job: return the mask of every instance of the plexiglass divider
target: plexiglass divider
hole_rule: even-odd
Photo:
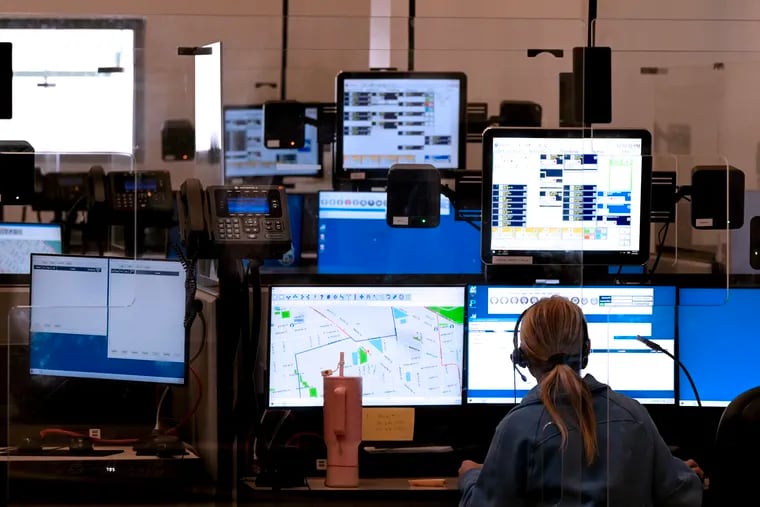
[[[253,174],[230,179],[228,152],[241,145],[247,157],[262,156],[261,126],[231,136],[225,107],[260,105],[271,99],[331,104],[336,101],[336,76],[340,72],[377,67],[467,73],[466,102],[487,107],[481,125],[535,126],[535,116],[527,120],[509,116],[537,104],[542,128],[559,128],[567,106],[560,75],[573,73],[573,48],[587,45],[588,25],[578,15],[563,18],[429,16],[422,6],[411,27],[408,15],[369,16],[369,11],[346,15],[314,15],[306,4],[293,4],[297,13],[286,18],[269,12],[261,15],[141,15],[129,56],[120,61],[134,70],[131,94],[108,80],[107,102],[133,101],[133,127],[128,134],[134,153],[63,153],[41,147],[34,156],[42,181],[72,182],[95,165],[101,165],[104,194],[84,200],[112,210],[117,204],[123,212],[118,227],[110,227],[104,251],[70,242],[67,254],[113,255],[135,261],[176,256],[172,246],[178,242],[174,194],[187,179],[199,179],[204,187],[221,184],[285,184],[293,216],[293,255],[298,257],[296,238],[313,257],[290,263],[270,258],[268,284],[499,284],[527,294],[515,294],[518,303],[556,293],[566,295],[587,313],[592,353],[588,369],[615,388],[647,404],[693,404],[684,379],[663,352],[651,352],[637,335],[676,354],[676,319],[686,315],[678,305],[700,311],[730,311],[733,294],[729,277],[754,261],[737,254],[737,243],[748,253],[749,214],[742,229],[694,227],[689,195],[677,192],[691,185],[695,168],[710,166],[723,184],[720,197],[730,210],[736,197],[726,182],[732,181],[731,166],[743,171],[750,192],[758,185],[755,166],[757,143],[747,134],[756,130],[745,103],[760,63],[753,49],[729,36],[738,25],[745,34],[747,24],[689,24],[689,33],[718,28],[718,35],[677,44],[666,35],[679,21],[597,20],[595,44],[612,48],[612,124],[591,124],[582,135],[593,152],[598,129],[647,129],[653,138],[651,153],[641,153],[641,165],[672,176],[664,196],[664,221],[650,224],[647,257],[643,266],[591,265],[585,252],[592,249],[608,229],[605,220],[649,222],[645,215],[624,218],[636,196],[630,153],[609,152],[606,171],[626,170],[631,188],[625,187],[621,173],[610,174],[607,198],[620,199],[592,205],[597,221],[569,240],[580,253],[575,262],[499,267],[481,265],[481,230],[492,225],[461,215],[450,198],[441,199],[441,226],[429,229],[394,229],[386,225],[384,186],[334,180],[334,142],[322,146],[322,176],[288,176]],[[41,376],[28,361],[39,359],[32,339],[46,307],[31,305],[24,290],[9,297],[7,446],[14,446],[42,428],[64,425],[79,433],[98,423],[105,439],[140,438],[150,432],[163,392],[156,382]],[[214,480],[235,481],[256,471],[260,437],[271,443],[282,435],[269,435],[257,423],[273,412],[266,409],[267,316],[253,315],[261,324],[254,414],[245,417],[256,422],[243,430],[233,421],[216,420],[219,370],[233,371],[236,358],[217,359],[216,344],[236,337],[216,337],[216,325],[208,324],[207,339],[195,325],[189,343],[204,350],[197,368],[185,371],[186,388],[171,387],[170,422],[178,423],[193,413],[178,434],[198,450],[205,470]],[[110,315],[125,308],[138,309],[145,286],[138,264],[117,268],[128,281],[118,296],[123,305],[98,304],[74,309]],[[485,146],[471,123],[462,169],[492,171],[483,166]],[[505,352],[513,352],[512,332],[499,335],[498,354],[480,356],[504,359],[492,369],[513,378],[513,392],[521,385]],[[724,295],[682,295],[678,276],[711,274],[710,288]],[[162,229],[155,238],[144,228],[146,217],[142,206],[166,189],[157,219],[153,214],[147,228]],[[62,336],[57,350],[72,350],[85,344],[81,337]],[[568,190],[560,177],[552,206],[561,210]],[[37,210],[42,222],[54,220],[57,210],[27,208],[27,222]],[[215,437],[233,427],[237,439],[221,450]],[[731,395],[708,388],[704,398],[714,405]],[[103,125],[102,132],[119,136],[123,125]],[[495,407],[490,417],[497,422],[509,407]],[[699,372],[697,384],[712,386],[713,381]],[[636,36],[656,28],[656,36],[649,41]],[[230,462],[240,450],[243,471]],[[583,457],[575,452],[568,456],[579,468]],[[208,295],[207,312],[213,312],[216,296]],[[6,221],[22,210],[6,208]],[[192,412],[199,397],[204,415]],[[694,322],[679,321],[679,333]],[[641,370],[654,372],[642,383]],[[478,409],[463,402],[462,412]],[[589,185],[584,175],[575,183]]]

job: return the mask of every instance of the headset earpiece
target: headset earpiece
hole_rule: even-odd
[[[514,365],[523,368],[528,367],[528,362],[526,357],[519,345],[519,327],[522,320],[530,307],[524,310],[519,316],[515,323],[513,331],[513,351],[510,357]]]
[[[581,365],[581,369],[585,369],[587,366],[591,348],[590,340],[588,332],[588,325],[581,309],[581,314],[583,330],[583,341],[582,346]]]

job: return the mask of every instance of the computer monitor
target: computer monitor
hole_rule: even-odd
[[[264,140],[263,120],[264,116],[262,105],[249,105],[245,106],[224,106],[224,133],[225,137],[224,168],[226,181],[238,179],[244,180],[258,177],[299,176],[318,176],[322,174],[322,151],[318,139],[317,126],[306,124],[304,147],[296,149],[269,149],[265,147]],[[307,106],[306,117],[318,120],[318,106]]]
[[[621,265],[642,264],[649,259],[650,226],[649,222],[651,179],[651,135],[643,130],[579,129],[548,129],[490,128],[483,133],[483,221],[482,250],[484,262],[491,264],[583,264]]]
[[[440,223],[438,227],[418,229],[390,227],[386,221],[386,192],[344,192],[322,191],[319,195],[318,244],[317,266],[319,274],[481,274],[482,268],[479,246],[479,224],[455,219],[455,210],[447,198],[441,195]]]
[[[33,254],[31,260],[30,359],[30,374],[35,375],[175,384],[184,384],[186,379],[187,349],[184,325],[185,307],[185,271],[180,261]]]
[[[466,76],[459,72],[342,72],[337,76],[336,177],[340,179],[384,179],[393,164],[430,164],[439,169],[465,169],[466,123],[465,119],[466,101]]]
[[[30,254],[35,253],[61,254],[62,250],[62,230],[60,224],[25,223],[18,223],[2,222],[0,226],[0,283],[27,283],[29,279],[30,267]]]
[[[698,390],[702,405],[708,407],[724,407],[743,392],[758,385],[757,368],[757,359],[760,355],[760,342],[757,338],[757,329],[753,322],[760,303],[760,288],[683,288],[679,289],[678,315],[679,359],[689,371]],[[697,406],[696,397],[684,373],[679,373],[679,406]]]
[[[361,376],[363,384],[363,405],[369,406],[461,405],[464,307],[464,286],[393,287],[387,286],[271,286],[268,382],[268,407],[302,407],[323,406],[323,370],[336,369],[342,351],[345,358],[344,375]]]
[[[528,287],[485,285],[470,285],[468,291],[466,402],[474,404],[518,403],[537,383],[527,370],[521,370],[528,380],[524,382],[514,370],[510,356],[514,349],[513,338],[514,326],[520,314],[532,304],[543,298],[558,295],[569,298],[581,307],[588,323],[591,351],[585,373],[589,373],[615,390],[647,404],[675,404],[675,362],[665,354],[654,352],[635,339],[637,335],[650,339],[671,353],[675,352],[675,288],[668,286],[614,286],[604,287],[554,286]]]

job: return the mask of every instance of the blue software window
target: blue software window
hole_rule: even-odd
[[[675,404],[675,364],[667,355],[652,351],[636,339],[637,335],[650,339],[671,353],[675,351],[675,287],[631,286],[544,286],[538,287],[516,286],[473,285],[468,287],[466,348],[467,402],[480,404],[497,403],[519,403],[528,391],[536,386],[536,382],[527,369],[520,370],[527,379],[522,379],[514,369],[510,357],[513,350],[513,332],[518,317],[528,307],[543,298],[558,295],[566,297],[581,307],[588,323],[591,351],[586,372],[615,389],[646,404]]]
[[[739,289],[713,288],[684,288],[679,290],[678,322],[679,346],[679,358],[691,374],[698,390],[703,406],[726,406],[739,394],[760,384],[757,372],[758,357],[760,357],[760,342],[754,321],[760,304],[760,288]],[[697,406],[696,399],[685,375],[681,372],[679,380],[679,403],[683,406]]]
[[[319,192],[318,248],[318,272],[324,274],[480,274],[482,267],[480,256],[480,232],[473,224],[455,219],[454,210],[448,199],[441,195],[441,215],[440,226],[433,228],[393,228],[386,224],[386,192]]]

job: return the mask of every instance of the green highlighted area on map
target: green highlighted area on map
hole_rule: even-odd
[[[448,307],[434,307],[427,307],[428,309],[457,324],[464,324],[464,306]]]

